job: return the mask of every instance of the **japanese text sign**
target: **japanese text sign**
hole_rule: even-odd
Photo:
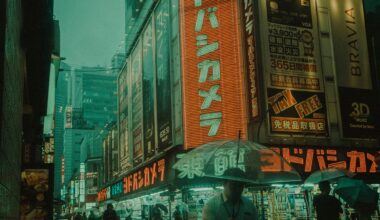
[[[242,131],[242,137],[245,138],[246,134],[247,115],[243,87],[243,73],[241,53],[240,30],[240,25],[238,15],[238,1],[234,0],[217,1],[209,0],[181,0],[181,39],[183,71],[183,92],[184,120],[184,142],[185,148],[191,148],[215,140],[236,138],[239,131]]]
[[[162,184],[166,181],[167,177],[167,165],[165,159],[161,159],[154,162],[127,175],[112,185],[105,188],[98,192],[98,202],[104,201],[108,199],[113,198],[120,196],[125,195],[142,190],[144,190]]]

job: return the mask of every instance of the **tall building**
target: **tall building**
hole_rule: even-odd
[[[54,138],[55,142],[54,163],[54,198],[60,198],[61,188],[63,183],[62,174],[62,166],[63,156],[64,142],[65,120],[65,113],[66,107],[68,100],[68,83],[70,66],[64,63],[61,63],[61,68],[64,71],[59,72],[57,77],[55,98],[54,125]]]
[[[69,204],[66,208],[71,209],[80,205],[95,202],[91,198],[91,193],[85,198],[86,193],[81,191],[81,196],[75,194],[76,183],[85,184],[87,177],[85,178],[82,173],[83,169],[88,170],[92,175],[88,176],[92,191],[94,191],[93,187],[97,187],[99,163],[102,153],[102,146],[101,141],[97,141],[96,135],[108,124],[116,120],[116,75],[113,71],[100,67],[84,67],[77,69],[71,68],[68,66],[61,66],[65,77],[63,82],[58,82],[57,87],[57,95],[56,99],[61,98],[61,102],[57,103],[57,119],[56,132],[60,133],[60,138],[57,137],[57,146],[63,146],[57,152],[55,160],[56,170],[55,176],[56,180],[56,184],[60,185],[55,191],[56,194],[61,193],[62,199],[66,200]],[[78,197],[81,203],[75,202]],[[58,87],[63,90],[58,91]]]

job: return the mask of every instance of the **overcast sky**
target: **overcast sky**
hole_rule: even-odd
[[[124,12],[125,8],[124,5],[125,0],[54,0],[54,11],[55,19],[59,20],[61,36],[61,56],[66,58],[65,62],[71,65],[78,66],[95,66],[100,65],[102,66],[109,65],[112,57],[116,52],[122,43],[124,34]]]

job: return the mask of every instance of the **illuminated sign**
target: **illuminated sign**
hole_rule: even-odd
[[[100,192],[99,190],[97,198],[98,202],[101,202],[111,198],[110,187],[105,187],[107,188],[103,188]]]
[[[279,147],[272,147],[271,149],[277,152],[284,157],[285,160],[299,172],[309,173],[318,170],[322,170],[328,168],[340,168],[347,169],[354,173],[376,173],[378,165],[377,166],[376,158],[380,152],[379,150],[375,150],[339,149],[326,147],[314,148],[301,148]],[[273,160],[273,158],[267,158],[268,166],[263,168],[263,170],[280,171],[287,168],[281,162]]]
[[[256,48],[255,25],[255,16],[253,8],[254,8],[254,4],[252,0],[245,0],[241,2],[240,7],[240,11],[242,23],[242,32],[243,38],[242,42],[245,66],[248,82],[249,92],[250,96],[250,100],[249,104],[251,117],[254,119],[257,119],[259,115],[258,90],[256,62]]]
[[[114,197],[119,195],[123,193],[123,183],[124,182],[120,181],[116,183],[111,186],[111,197]]]
[[[130,174],[123,178],[123,192],[124,194],[128,194],[139,190],[150,188],[150,187],[158,185],[162,183],[166,180],[166,163],[165,159],[160,159],[162,160],[157,161],[152,164]]]
[[[270,149],[278,153],[296,170],[302,174],[307,174],[318,170],[322,170],[328,168],[339,168],[346,169],[354,173],[377,173],[378,165],[376,159],[380,154],[380,150],[373,150],[341,149],[325,147],[315,148],[311,148],[299,147],[295,148],[287,147],[271,147]],[[204,158],[200,157],[194,157],[190,158],[179,166],[175,167],[179,172],[177,176],[180,178],[186,178],[191,179],[204,176],[206,171]],[[235,165],[236,157],[236,150],[226,150],[222,149],[216,151],[212,160],[207,163],[215,165],[212,167],[214,176],[221,176],[227,168],[237,166]],[[290,171],[291,169],[288,164],[283,162],[279,157],[272,153],[267,154],[263,150],[258,158],[261,171],[269,173],[272,172]],[[249,154],[242,149],[239,154],[238,167],[243,170],[245,170],[245,161],[249,159]],[[176,156],[181,159],[185,154]],[[210,173],[208,170],[206,173]]]
[[[131,193],[137,192],[141,190],[145,190],[155,186],[161,185],[167,181],[167,175],[168,164],[166,163],[166,159],[161,159],[154,162],[125,176],[122,180],[117,181],[117,182],[110,186],[105,188],[98,192],[98,202],[104,201],[108,199],[130,194]]]
[[[261,47],[263,62],[263,75],[265,79],[266,93],[266,101],[269,115],[268,120],[268,126],[272,135],[279,134],[294,134],[326,136],[328,133],[328,127],[323,80],[322,74],[321,57],[319,46],[319,37],[316,10],[316,0],[289,0],[285,1],[277,0],[259,0],[258,2],[260,19]]]
[[[372,84],[368,53],[367,40],[365,27],[366,27],[364,18],[363,1],[351,0],[346,0],[344,1],[328,1],[324,7],[329,8],[330,13],[332,35],[335,52],[334,59],[336,66],[337,80],[339,86],[360,89],[372,89]]]
[[[239,33],[241,31],[238,13],[238,1],[232,0],[222,1],[202,0],[191,1],[181,0],[181,39],[183,71],[183,85],[184,125],[184,141],[185,148],[192,148],[204,143],[220,139],[237,138],[240,129],[243,139],[246,136],[247,112],[245,101],[245,93],[242,88],[244,79],[241,54],[241,41]]]
[[[268,104],[270,116],[270,128],[273,133],[297,133],[319,135],[325,135],[327,132],[327,123],[324,93],[320,93],[290,90],[268,89]]]
[[[65,183],[64,182],[65,171],[65,167],[64,156],[62,156],[61,159],[61,184]]]

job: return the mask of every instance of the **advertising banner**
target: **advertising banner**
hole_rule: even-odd
[[[239,161],[240,164],[244,164],[246,159],[253,159],[258,160],[259,168],[266,173],[274,173],[289,170],[291,169],[290,164],[301,176],[305,177],[316,171],[331,168],[345,169],[357,174],[364,174],[370,176],[369,174],[378,174],[378,166],[380,153],[380,149],[360,148],[355,148],[341,147],[341,148],[325,146],[320,147],[304,146],[268,146],[268,148],[276,152],[285,159],[284,160],[280,160],[277,154],[268,154],[264,149],[258,156],[258,158],[251,158],[243,156],[240,156]],[[180,179],[195,179],[204,175],[205,163],[203,157],[193,157],[187,161],[187,162],[176,168],[178,170],[177,177]],[[236,160],[236,156],[228,154],[224,151],[212,158],[215,161],[209,161],[208,164],[215,164],[215,167],[208,167],[212,169],[216,169],[215,176],[222,175],[224,172],[218,172],[227,168],[230,159]],[[182,158],[185,154],[178,154],[177,158]]]
[[[375,115],[377,108],[375,96],[377,95],[372,89],[371,71],[370,69],[364,16],[363,1],[350,0],[344,1],[333,1],[329,2],[331,17],[332,34],[334,45],[334,52],[338,86],[339,84],[339,98],[341,115],[342,135],[345,138],[377,138],[379,135],[379,126],[376,121],[379,120]]]
[[[156,79],[157,111],[158,143],[158,147],[160,151],[161,151],[171,146],[173,142],[172,133],[172,108],[170,68],[170,29],[169,29],[171,21],[170,20],[170,1],[161,1],[157,7],[155,11],[155,29],[156,51]]]
[[[323,93],[319,93],[291,90],[286,89],[284,90],[268,88],[267,92],[268,96],[268,102],[270,121],[270,128],[272,133],[287,134],[295,133],[300,134],[325,135],[328,131],[326,116],[325,98]]]
[[[160,186],[168,182],[169,174],[169,161],[165,158],[161,158],[156,160],[145,166],[131,172],[126,175],[120,180],[116,182],[112,185],[102,189],[98,193],[98,202],[104,201],[108,199],[112,199],[142,191],[147,190],[154,187]]]
[[[373,90],[369,90],[348,88],[339,87],[339,93],[343,95],[340,96],[340,104],[342,121],[343,137],[360,138],[378,138],[380,135],[379,122],[379,118],[375,116],[379,111],[379,108],[377,104],[376,95]]]
[[[372,85],[369,62],[365,24],[363,6],[363,1],[353,0],[346,0],[344,1],[329,1],[330,7],[332,32],[335,54],[335,61],[338,80],[338,85],[344,87],[363,89],[372,89]]]
[[[142,138],[142,122],[143,118],[142,116],[143,112],[142,91],[142,61],[141,44],[141,40],[132,53],[131,60],[131,70],[132,100],[131,104],[132,114],[132,134],[133,152],[133,156],[134,164],[137,164],[141,162],[143,154]]]
[[[278,147],[272,146],[271,149],[277,152],[292,166],[301,174],[309,174],[315,171],[330,168],[337,168],[346,169],[354,173],[360,173],[371,174],[377,173],[378,161],[379,153],[380,153],[379,149],[347,148],[320,147],[316,148],[312,147]],[[281,164],[281,161],[273,160],[270,158],[266,158],[268,165],[265,169],[271,170],[275,168],[279,170],[284,168],[284,164]]]
[[[181,41],[183,86],[184,126],[184,142],[185,148],[193,148],[205,143],[217,140],[237,138],[240,130],[242,139],[246,138],[248,116],[244,85],[244,75],[240,32],[241,28],[239,20],[239,1],[234,0],[216,1],[210,0],[194,1],[180,0]]]
[[[128,108],[129,100],[129,77],[128,64],[126,64],[119,77],[118,87],[119,91],[119,97],[118,95],[119,101],[119,141],[120,147],[119,145],[120,153],[120,169],[122,172],[127,170],[130,166],[130,153],[129,134],[130,136],[129,127],[129,112]]]
[[[142,62],[143,74],[143,123],[144,133],[143,137],[144,151],[144,158],[147,159],[153,156],[155,152],[155,145],[156,147],[155,139],[156,131],[155,127],[154,108],[155,104],[154,103],[154,78],[153,53],[153,29],[152,20],[150,20],[143,34],[143,58]]]
[[[248,0],[240,0],[240,14],[242,22],[242,36],[243,58],[245,67],[245,71],[247,76],[249,99],[249,105],[250,115],[254,121],[259,118],[259,113],[258,90],[258,81],[256,63],[256,29],[255,24],[256,16],[254,13],[254,1]]]
[[[269,112],[269,126],[271,134],[290,134],[319,135],[326,136],[328,133],[326,108],[321,66],[316,14],[314,0],[260,0],[260,9],[261,17],[266,18],[261,21],[261,35],[263,43],[263,54],[264,64],[263,68],[266,79],[267,104]]]

